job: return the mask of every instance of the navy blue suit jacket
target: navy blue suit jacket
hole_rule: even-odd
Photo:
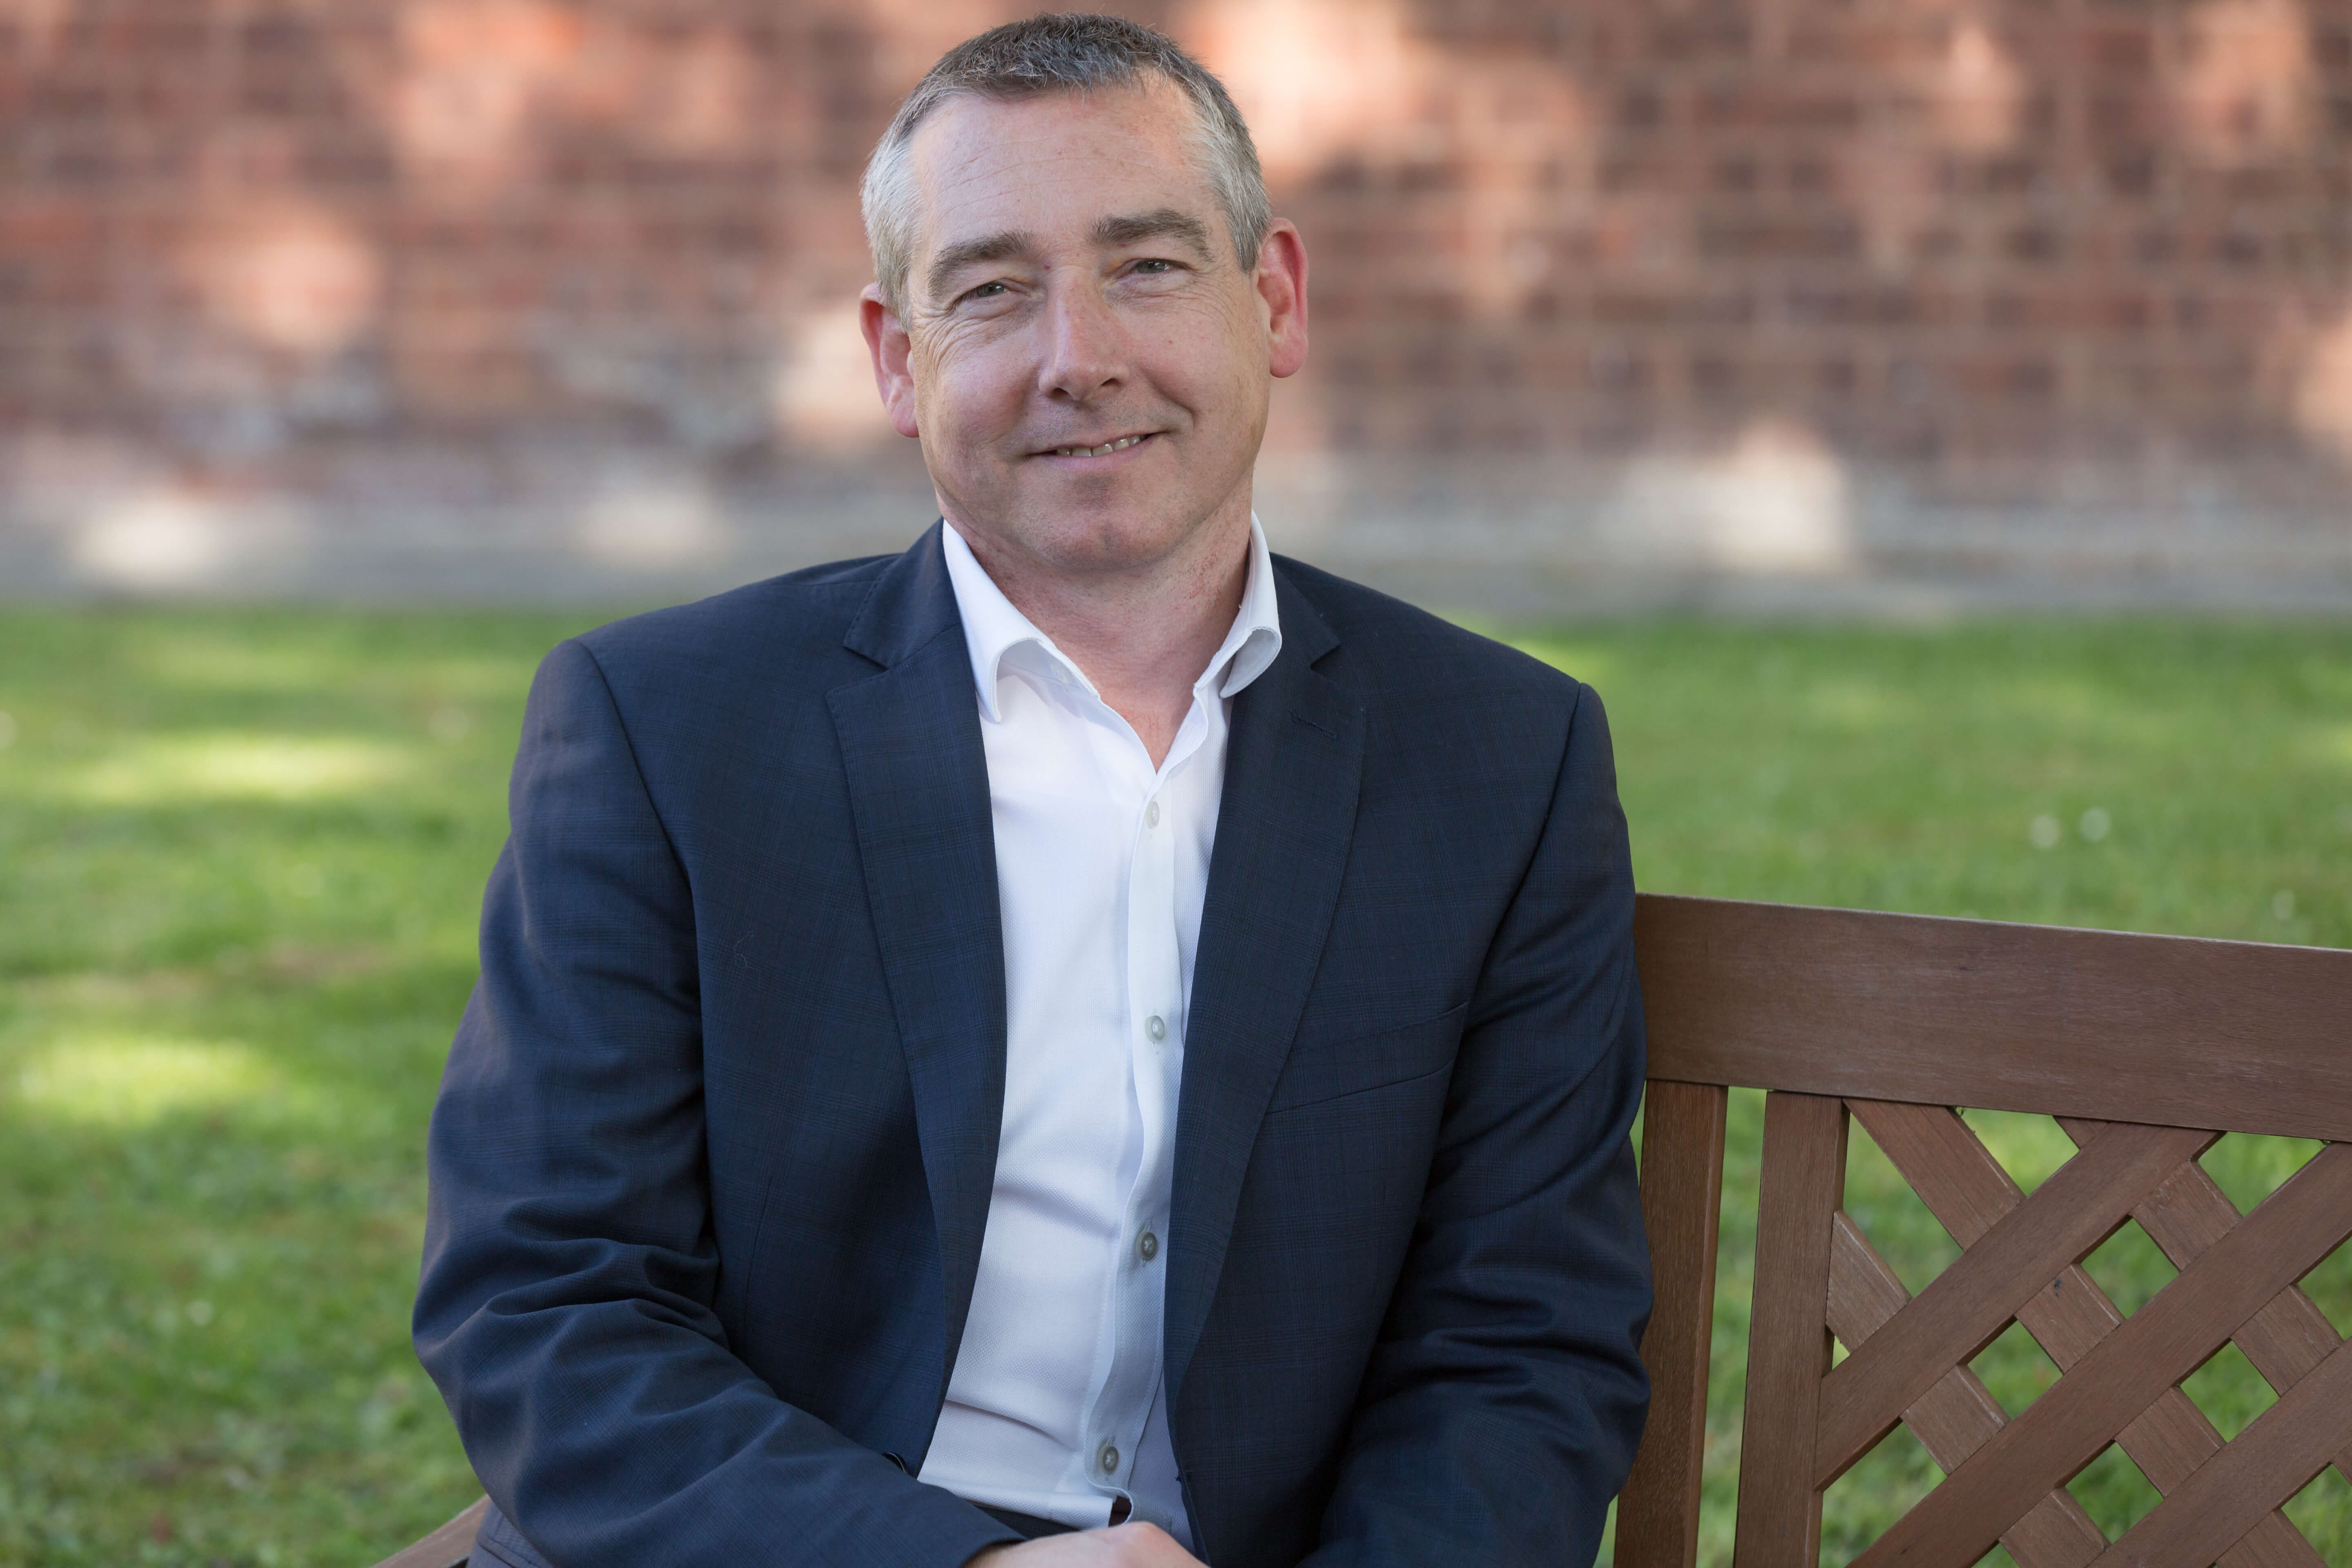
[[[951,1565],[1011,1533],[965,1501],[917,1481],[964,1325],[988,1209],[1003,1095],[1006,1011],[989,789],[971,668],[936,527],[906,554],[812,570],[608,626],[555,649],[534,682],[511,789],[511,836],[485,898],[481,978],[457,1034],[431,1129],[431,1205],[415,1336],[495,1506],[481,1549],[520,1566]],[[1636,1350],[1650,1295],[1628,1129],[1644,1077],[1627,845],[1600,700],[1555,669],[1368,590],[1277,557],[1280,658],[1237,698],[1189,1014],[1168,1237],[1164,1362],[1172,1441],[1201,1555],[1212,1566],[1589,1563],[1641,1433],[1647,1387]]]

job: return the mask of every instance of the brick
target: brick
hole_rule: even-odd
[[[1999,9],[1991,39],[2019,84],[2013,122],[1961,144],[1943,110],[1956,16],[1843,0],[1646,5],[1629,0],[1415,0],[1394,41],[1403,74],[1359,100],[1334,86],[1329,137],[1276,192],[1306,231],[1317,265],[1317,349],[1302,388],[1342,450],[1608,454],[1698,444],[1776,410],[1798,410],[1862,461],[1911,466],[1964,491],[1969,474],[2029,475],[2061,452],[2123,465],[2171,441],[2210,453],[2298,451],[2282,321],[2338,320],[2352,292],[2352,22],[2313,16],[2311,135],[2221,157],[2191,140],[2172,95],[2183,8],[2149,0],[2091,0],[2069,12]],[[0,22],[0,405],[15,420],[95,419],[145,438],[205,419],[205,377],[155,374],[159,344],[205,343],[252,375],[290,433],[278,462],[312,461],[299,411],[310,365],[214,318],[196,249],[262,219],[341,226],[383,270],[382,304],[352,353],[377,354],[393,427],[455,431],[488,444],[581,421],[667,429],[644,378],[757,403],[793,311],[846,298],[864,277],[855,181],[898,94],[948,37],[918,7],[875,13],[840,0],[328,0],[304,6],[142,0],[72,8],[52,35]],[[419,150],[415,84],[439,69],[488,117],[453,144],[484,157],[457,170]],[[750,110],[688,138],[673,134],[695,50],[726,62]],[[1207,8],[1159,4],[1137,14],[1183,20]]]

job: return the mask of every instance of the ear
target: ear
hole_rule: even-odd
[[[1306,362],[1308,343],[1307,260],[1302,239],[1291,220],[1276,219],[1262,243],[1254,279],[1269,335],[1269,370],[1276,378],[1297,374]]]
[[[896,314],[886,305],[877,284],[869,284],[861,294],[860,322],[872,362],[878,392],[893,426],[900,435],[911,438],[919,437],[908,333]]]

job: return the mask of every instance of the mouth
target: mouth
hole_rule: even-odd
[[[1145,432],[1114,438],[1097,445],[1075,445],[1045,449],[1034,455],[1045,457],[1084,459],[1107,458],[1133,448],[1152,439],[1159,432]]]

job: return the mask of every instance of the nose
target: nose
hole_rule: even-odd
[[[1041,323],[1044,341],[1040,346],[1039,391],[1053,401],[1086,405],[1119,387],[1126,376],[1119,323],[1092,279],[1065,273],[1052,279]]]

